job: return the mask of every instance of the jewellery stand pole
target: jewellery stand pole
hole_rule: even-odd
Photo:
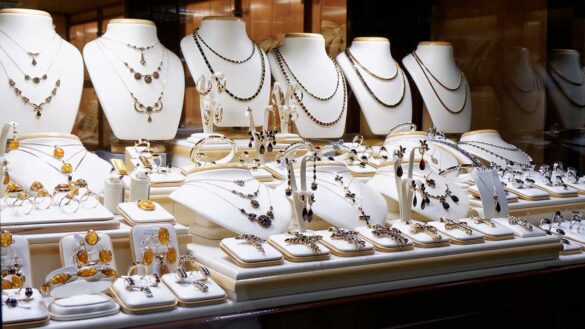
[[[400,198],[401,219],[404,223],[409,223],[411,219],[412,211],[411,205],[414,191],[410,187],[413,181],[413,174],[415,151],[421,150],[418,146],[411,149],[409,157],[408,166],[407,177],[403,179],[399,178],[399,185],[397,185],[398,190],[402,192]]]
[[[103,197],[104,205],[108,210],[114,214],[119,214],[118,207],[119,204],[124,202],[125,197],[124,184],[119,176],[112,175],[105,180],[104,185],[104,190]]]
[[[306,163],[310,155],[306,155],[301,159],[300,170],[300,190],[299,185],[296,179],[294,168],[294,163],[289,160],[287,168],[291,181],[292,199],[294,219],[291,224],[292,229],[302,233],[306,232],[306,227],[305,222],[302,217],[302,213],[303,209],[309,206],[309,198],[311,198],[313,193],[307,190],[306,177]]]

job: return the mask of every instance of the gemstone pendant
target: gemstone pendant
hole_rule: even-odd
[[[397,169],[396,174],[398,177],[402,177],[403,173],[403,170],[401,165],[399,165]]]
[[[89,262],[89,255],[87,251],[85,250],[79,250],[76,254],[76,262],[78,266],[86,264]]]
[[[272,143],[269,143],[267,148],[268,152],[272,152],[273,150],[273,148]]]
[[[143,261],[145,265],[151,265],[154,257],[154,253],[152,249],[153,248],[147,247],[143,249]]]
[[[170,234],[167,228],[163,227],[161,227],[158,232],[158,238],[159,240],[162,245],[168,245],[170,241]]]
[[[413,207],[416,207],[417,205],[417,198],[415,194],[413,198],[413,204],[412,202]]]
[[[501,207],[499,201],[497,201],[496,204],[495,208],[496,212],[500,213],[499,212],[501,211]]]
[[[307,221],[310,222],[311,222],[313,217],[313,213],[312,208],[308,210],[308,214],[307,214],[308,216]]]
[[[8,147],[10,151],[11,151],[15,150],[19,148],[20,144],[18,139],[11,139],[8,143]]]
[[[112,258],[112,253],[110,250],[106,249],[102,249],[99,253],[99,258],[101,262],[105,264],[109,264],[111,262]]]
[[[426,163],[424,159],[421,159],[419,163],[419,168],[422,172],[423,169],[424,171],[426,167]]]
[[[256,200],[251,200],[250,203],[252,207],[252,208],[256,209],[259,208],[260,205],[258,201]]]
[[[167,265],[163,263],[162,262],[159,266],[159,275],[162,276],[169,273],[169,269]]]
[[[98,243],[100,239],[98,234],[93,230],[88,230],[88,231],[85,237],[85,242],[90,245],[92,246],[97,244]]]
[[[260,154],[264,154],[265,152],[265,146],[263,145],[261,145],[259,149]]]
[[[259,215],[257,219],[258,224],[262,226],[263,227],[267,228],[271,226],[271,224],[272,220],[266,215]]]
[[[177,252],[175,248],[171,246],[170,245],[167,249],[166,256],[167,263],[168,262],[172,264],[176,262],[177,260]]]
[[[314,181],[311,185],[311,189],[314,191],[317,190],[318,186],[319,185],[315,182]]]
[[[444,200],[442,200],[442,205],[445,210],[448,210],[450,207],[450,205]]]
[[[308,219],[308,211],[306,207],[304,207],[302,211],[302,217],[304,221],[307,221]]]
[[[65,153],[65,152],[62,148],[55,146],[54,150],[53,151],[53,157],[59,160],[60,160],[64,157]]]
[[[450,196],[450,197],[453,202],[457,203],[459,202],[459,198],[457,196],[453,195]]]
[[[424,210],[426,206],[426,202],[423,200],[422,199],[420,206],[422,210]]]

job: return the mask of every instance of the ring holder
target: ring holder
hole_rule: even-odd
[[[143,263],[148,270],[148,274],[155,273],[162,277],[164,274],[176,271],[179,257],[178,256],[179,244],[174,226],[170,224],[142,224],[133,227],[130,232],[132,258],[134,262]],[[143,268],[139,268],[137,274],[144,275]]]
[[[225,292],[210,276],[209,270],[205,267],[197,264],[192,256],[182,256],[176,272],[167,274],[162,277],[162,280],[175,295],[180,306],[187,307],[199,306],[224,303],[228,297]],[[186,265],[190,265],[192,269],[188,269]]]
[[[130,202],[120,203],[117,208],[119,213],[123,216],[125,221],[131,226],[135,226],[139,224],[144,224],[165,223],[174,224],[175,220],[174,216],[159,204],[149,200],[139,200],[134,202]],[[140,207],[141,202],[147,202],[153,206],[151,210],[147,210],[148,208]]]
[[[16,274],[4,273],[5,269],[18,264],[18,272],[22,274],[19,289],[13,285],[7,289],[2,289],[2,328],[19,328],[39,326],[46,324],[49,320],[49,312],[43,298],[38,290],[33,287],[30,261],[29,246],[27,238],[23,236],[13,236],[9,231],[2,231],[0,234],[1,245],[0,249],[2,269],[2,280],[8,280],[12,276]],[[17,305],[13,306],[5,301],[10,298],[16,299]],[[12,285],[13,280],[9,280]]]
[[[574,240],[574,236],[571,231],[567,232],[563,227],[563,222],[561,214],[558,211],[554,216],[552,221],[547,218],[541,219],[538,227],[545,232],[550,235],[554,235],[558,237],[563,246],[563,250],[558,253],[563,256],[570,255],[579,254],[583,252],[583,246],[575,241],[579,240]],[[556,216],[560,216],[560,222],[555,225],[554,219]],[[574,223],[572,221],[571,225],[572,227]]]
[[[150,141],[143,139],[136,141],[134,146],[126,146],[125,159],[127,170],[134,171],[139,168],[145,169],[149,173],[151,187],[172,187],[179,186],[184,180],[184,176],[178,168],[171,167],[168,163],[167,158],[167,154],[164,147],[160,145],[156,145],[152,146]],[[126,176],[125,180],[128,184],[128,179]]]
[[[220,241],[220,249],[237,265],[244,268],[249,268],[269,266],[279,265],[283,263],[283,255],[273,247],[265,240],[250,234],[243,234],[236,237],[225,238]]]
[[[341,257],[350,257],[370,255],[374,254],[374,245],[361,237],[357,231],[354,231],[335,227],[331,227],[326,231],[318,231],[314,233],[323,237],[321,243],[327,247],[333,255]]]

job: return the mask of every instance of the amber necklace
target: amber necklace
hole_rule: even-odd
[[[67,175],[74,173],[79,167],[84,160],[88,152],[85,148],[73,153],[69,158],[65,159],[61,159],[61,165],[58,167],[29,150],[33,150],[39,152],[41,151],[28,148],[28,150],[21,147],[15,150],[29,154],[44,162],[51,167],[62,174]],[[78,163],[74,167],[70,162],[74,157],[80,153],[84,153]],[[40,152],[43,154],[47,155],[47,154]]]
[[[81,144],[68,144],[52,145],[54,146],[38,143],[20,143],[20,147],[24,147],[24,148],[40,152],[46,155],[51,156],[56,159],[60,160],[65,156],[65,152],[64,148],[67,147],[83,147],[83,145]],[[52,148],[53,150],[51,154],[36,149],[30,146],[38,146],[48,148]]]
[[[0,48],[6,55],[16,68],[20,71],[23,76],[25,81],[31,81],[35,84],[39,84],[42,80],[43,81],[47,80],[49,72],[59,57],[60,52],[62,47],[62,43],[63,43],[61,38],[59,38],[60,41],[58,49],[53,60],[43,74],[39,76],[35,76],[24,72],[25,71],[9,54],[0,43]]]
[[[2,33],[3,34],[15,44],[24,52],[30,57],[32,58],[31,65],[36,66],[37,64],[37,57],[52,44],[53,40],[59,35],[55,32],[53,36],[49,42],[43,47],[39,51],[33,52],[35,51],[30,51],[26,49],[19,43],[7,33],[1,29],[0,28],[0,33]]]

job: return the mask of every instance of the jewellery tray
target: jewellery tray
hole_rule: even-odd
[[[173,292],[179,305],[185,307],[190,307],[223,303],[227,300],[227,296],[224,290],[210,278],[203,283],[208,287],[208,291],[203,292],[191,284],[187,283],[183,284],[176,282],[175,273],[164,274],[161,281]]]
[[[155,206],[155,209],[151,211],[147,211],[139,208],[136,202],[127,202],[118,204],[118,209],[119,213],[123,216],[125,221],[132,226],[139,224],[165,223],[174,224],[175,220],[172,214],[169,212],[157,202],[153,202]]]
[[[61,258],[62,267],[76,265],[74,261],[74,255],[80,248],[79,240],[77,240],[73,234],[63,236],[59,242],[59,246]],[[108,266],[116,270],[117,271],[115,255],[111,239],[108,234],[96,232],[99,237],[99,241],[93,246],[85,245],[89,254],[89,261],[91,262],[99,260],[99,251],[103,249],[109,249],[112,253],[112,258]],[[76,234],[85,242],[84,240],[86,232]]]
[[[358,257],[339,257],[332,255],[329,260],[297,263],[285,261],[282,265],[258,268],[242,268],[235,264],[218,246],[218,242],[195,237],[194,242],[187,247],[200,263],[210,268],[215,281],[225,289],[229,298],[239,301],[314,292],[339,288],[410,279],[427,276],[478,270],[495,267],[558,259],[562,246],[557,237],[550,236],[498,241],[488,241],[484,243],[471,245],[452,245],[443,248],[421,249],[417,248],[400,252],[385,253],[376,251],[373,255]]]
[[[420,248],[438,248],[450,246],[450,242],[448,236],[440,232],[437,232],[441,238],[440,240],[433,240],[431,236],[424,232],[414,233],[410,231],[411,225],[405,223],[400,220],[391,221],[392,226],[398,229],[407,237],[412,241],[415,247]],[[422,224],[426,224],[424,223],[411,220],[411,224],[417,223]]]
[[[261,253],[252,245],[243,240],[238,240],[231,237],[230,238],[226,238],[220,241],[219,246],[223,252],[229,256],[234,263],[241,267],[247,268],[250,267],[259,267],[279,265],[282,264],[284,259],[281,253],[279,252],[267,242],[262,243],[265,253]]]
[[[49,304],[49,310],[51,314],[51,319],[62,321],[69,321],[93,318],[100,318],[109,315],[119,313],[120,307],[112,298],[103,294],[81,294],[74,296],[55,300]]]

